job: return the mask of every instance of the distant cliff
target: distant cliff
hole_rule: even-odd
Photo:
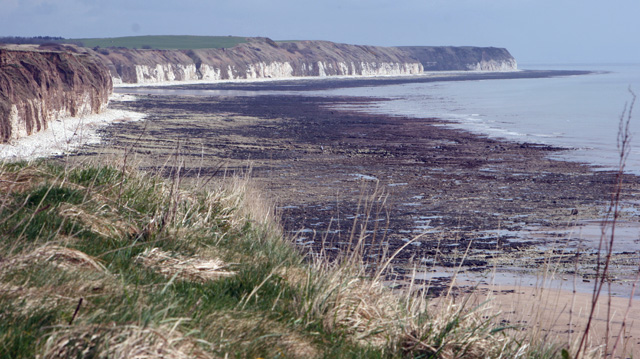
[[[65,117],[82,115],[100,112],[106,108],[112,89],[112,80],[107,67],[89,52],[81,52],[72,47],[55,46],[48,48],[14,49],[0,48],[0,143],[26,136],[47,128],[49,122]]]
[[[100,55],[111,71],[115,83],[152,83],[172,81],[251,79],[268,78],[281,78],[315,76],[368,76],[383,75],[396,76],[421,74],[425,71],[448,70],[504,71],[517,69],[515,61],[505,49],[486,48],[424,47],[381,47],[340,44],[323,41],[305,41],[277,43],[267,38],[252,38],[247,42],[228,49],[162,50],[100,49]]]
[[[437,47],[415,46],[413,47],[398,47],[402,50],[421,63],[425,71],[466,71],[470,70],[475,71],[513,71],[517,69],[517,62],[505,48],[483,47]]]

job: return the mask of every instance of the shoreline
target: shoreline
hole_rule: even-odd
[[[287,83],[297,84],[309,91],[332,88],[367,86],[381,86],[400,83],[451,81],[463,81],[487,79],[503,79],[583,75],[593,73],[589,71],[565,70],[517,70],[496,72],[480,71],[433,71],[417,75],[395,76],[396,75],[305,77],[248,79],[208,81],[204,80],[192,81],[171,81],[158,83],[124,84],[114,85],[114,91],[108,101],[135,101],[135,94],[144,93],[149,89],[161,88],[162,89],[173,88],[178,90],[185,86],[215,88],[219,86],[227,87],[234,86],[233,91],[240,91],[237,86],[253,90],[257,87],[261,91],[282,91],[281,85],[288,86],[284,91],[291,90]],[[0,144],[0,160],[24,160],[61,155],[75,151],[82,146],[94,144],[101,140],[95,135],[98,128],[116,121],[138,121],[144,118],[144,114],[132,112],[123,112],[113,111],[108,107],[104,113],[59,119],[50,123],[47,129],[19,139],[13,139],[8,143]]]
[[[281,91],[283,85],[290,89],[292,83],[309,91],[331,88],[362,86],[381,86],[398,83],[445,81],[462,81],[486,79],[499,79],[582,75],[592,73],[588,71],[560,70],[517,70],[499,72],[477,71],[438,71],[426,72],[420,75],[392,76],[345,76],[245,79],[209,81],[172,81],[160,83],[122,84],[114,85],[114,91],[109,101],[134,101],[135,97],[129,94],[143,93],[149,89],[180,89],[185,86],[215,88],[219,86],[226,87],[232,86],[234,91],[238,91],[238,86],[253,90],[258,89],[262,91],[271,86],[271,91]],[[108,107],[104,113],[75,117],[69,117],[50,122],[48,129],[0,145],[0,160],[27,160],[45,157],[57,156],[72,152],[83,146],[97,143],[101,139],[95,134],[99,128],[116,121],[138,121],[144,118],[145,114],[130,112],[117,112]]]
[[[138,94],[138,101],[122,105],[128,109],[151,114],[145,135],[140,125],[122,124],[104,130],[111,144],[88,149],[77,157],[116,153],[132,145],[134,138],[144,135],[135,154],[149,171],[159,171],[178,146],[184,159],[181,176],[185,181],[195,181],[197,177],[218,176],[230,172],[242,173],[251,167],[251,176],[267,195],[276,199],[286,231],[304,251],[311,250],[331,256],[352,246],[351,228],[365,226],[367,254],[374,264],[383,244],[391,252],[406,245],[407,249],[397,257],[395,277],[408,279],[413,265],[428,269],[436,265],[477,273],[496,267],[505,272],[517,267],[533,274],[547,259],[557,264],[560,271],[572,271],[575,263],[567,255],[553,252],[569,246],[568,251],[580,244],[578,229],[572,234],[565,229],[576,221],[599,219],[607,202],[613,176],[611,172],[595,172],[585,164],[549,159],[548,155],[564,149],[544,145],[510,143],[441,126],[442,120],[375,115],[333,109],[335,105],[367,104],[372,99],[360,98],[287,96],[273,94],[257,96],[171,96]],[[582,252],[580,276],[586,276],[595,257],[593,249]],[[615,261],[626,269],[633,260],[634,253],[618,253]],[[637,193],[638,177],[627,174],[630,199]],[[308,90],[335,85],[320,81],[312,83],[296,83]],[[545,236],[528,238],[524,234],[541,228],[549,228]],[[271,91],[276,84],[252,84],[261,91]],[[368,219],[359,205],[363,200],[371,205]],[[278,82],[282,92],[291,84]],[[415,235],[423,235],[419,240],[407,245]],[[447,286],[449,278],[440,279],[441,287]],[[379,85],[394,80],[378,80]],[[468,246],[469,255],[461,259]],[[639,205],[629,202],[634,211]]]

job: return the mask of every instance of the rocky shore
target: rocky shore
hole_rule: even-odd
[[[564,273],[574,274],[587,282],[597,251],[580,247],[581,239],[565,231],[583,221],[601,219],[613,189],[614,173],[594,172],[588,165],[549,159],[548,155],[563,150],[546,146],[503,142],[449,128],[439,119],[422,119],[365,114],[355,111],[339,110],[334,107],[366,105],[369,99],[357,98],[292,96],[275,94],[250,96],[165,96],[157,95],[138,95],[138,101],[112,104],[116,108],[147,113],[147,123],[121,123],[104,130],[108,142],[77,155],[77,160],[98,155],[121,154],[126,151],[141,164],[141,168],[204,183],[206,178],[251,170],[252,179],[277,203],[286,229],[300,246],[312,252],[333,256],[358,246],[359,238],[367,259],[374,263],[404,247],[395,260],[396,275],[402,277],[415,268],[426,273],[425,279],[446,283],[451,277],[438,274],[441,268],[461,268],[463,272],[520,271],[535,273],[549,263],[556,263]],[[204,89],[249,89],[253,91],[306,90],[356,85],[348,80],[215,85],[181,88]],[[621,279],[634,260],[633,252],[620,251],[614,259]],[[626,176],[625,199],[637,195],[638,177]],[[370,79],[371,83],[384,84],[417,79]],[[456,75],[455,80],[475,79],[478,74]],[[575,273],[576,259],[581,269]],[[520,76],[543,76],[531,73]]]

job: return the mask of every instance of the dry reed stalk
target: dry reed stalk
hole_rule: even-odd
[[[228,270],[228,265],[221,260],[216,258],[209,258],[187,257],[173,253],[163,251],[158,248],[154,248],[146,250],[135,259],[147,267],[152,268],[165,276],[170,278],[177,277],[187,280],[204,282],[234,275],[235,272]]]
[[[635,93],[629,89],[632,98],[630,103],[625,104],[623,111],[619,119],[619,126],[617,143],[619,158],[618,169],[616,173],[613,191],[612,192],[609,206],[602,226],[600,239],[597,251],[596,278],[592,295],[590,314],[585,328],[576,352],[575,358],[579,359],[583,350],[587,347],[591,327],[597,306],[605,284],[609,287],[609,296],[611,296],[610,286],[609,271],[612,257],[614,252],[616,224],[620,214],[620,204],[623,187],[625,165],[630,152],[630,143],[631,139],[630,124],[636,99]],[[609,299],[609,309],[607,313],[607,322],[604,346],[605,353],[609,355],[609,344],[610,320],[611,316]],[[613,348],[617,348],[619,340],[617,337]],[[610,234],[606,233],[610,228]]]
[[[381,346],[386,344],[389,336],[394,336],[395,326],[400,315],[398,299],[379,282],[369,282],[356,277],[346,278],[332,278],[340,283],[334,284],[334,298],[326,312],[324,324],[326,329],[344,331],[358,340],[374,346]]]
[[[510,339],[498,333],[494,335],[491,331],[494,315],[490,306],[485,302],[474,308],[467,308],[469,303],[467,298],[460,304],[455,303],[455,297],[445,297],[440,299],[438,303],[430,306],[430,314],[427,320],[420,322],[413,320],[417,315],[411,316],[407,321],[405,330],[399,340],[399,347],[405,356],[418,357],[434,357],[446,359],[452,358],[482,358],[497,357],[509,343]]]
[[[308,317],[321,319],[325,331],[343,333],[356,341],[377,347],[384,347],[390,338],[399,334],[397,324],[401,314],[399,298],[380,282],[370,280],[364,272],[363,267],[350,265],[344,262],[335,262],[329,263],[321,259],[313,264],[306,276],[297,273],[293,273],[293,280],[300,281],[303,288],[316,288],[301,306]]]
[[[51,263],[63,269],[72,270],[79,268],[92,269],[103,273],[107,272],[106,268],[96,259],[78,250],[62,247],[52,243],[48,243],[43,246],[37,248],[29,253],[15,255],[0,263],[0,271],[6,268],[16,269],[21,268],[27,268],[37,263]]]
[[[116,325],[95,325],[59,327],[51,334],[43,345],[41,358],[46,359],[50,358],[73,357],[83,358],[88,357],[122,359],[149,359],[153,358],[182,359],[192,358],[201,359],[214,359],[213,355],[203,350],[198,343],[205,344],[181,333],[177,328],[181,322],[177,321],[171,325],[166,324],[155,327],[143,327],[135,325],[120,326]]]
[[[244,221],[248,220],[260,226],[279,226],[279,221],[275,216],[273,209],[273,204],[264,196],[264,192],[252,185],[250,178],[250,169],[244,177],[234,176],[226,186],[220,187],[216,190],[226,195],[220,199],[225,209],[234,210],[236,215],[231,223],[233,228],[238,228],[244,225]],[[277,228],[271,228],[273,229],[279,231]]]
[[[114,236],[118,238],[122,238],[133,237],[141,231],[130,223],[115,218],[113,211],[99,210],[92,211],[93,213],[88,212],[79,206],[64,203],[58,207],[58,212],[63,218],[74,219],[78,220],[82,223],[89,227],[91,231],[105,237],[110,237]]]

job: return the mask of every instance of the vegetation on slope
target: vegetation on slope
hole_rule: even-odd
[[[47,162],[1,164],[0,170],[0,358],[90,358],[164,357],[169,358],[283,358],[361,358],[365,357],[474,358],[508,357],[547,358],[560,356],[559,348],[549,343],[539,344],[517,339],[514,332],[498,325],[484,307],[469,308],[462,299],[444,298],[445,305],[433,308],[424,296],[400,296],[382,285],[381,272],[366,277],[357,256],[329,262],[321,258],[304,258],[282,235],[271,210],[243,179],[232,179],[208,192],[181,188],[177,173],[172,182],[132,170],[120,164],[67,167]]]
[[[86,38],[65,40],[62,42],[68,42],[79,43],[86,47],[100,47],[104,48],[113,47],[122,47],[136,49],[180,49],[184,50],[195,49],[222,48],[230,48],[242,43],[247,42],[247,38],[243,37],[229,36],[190,36],[168,35],[166,36],[135,36],[107,38]]]

